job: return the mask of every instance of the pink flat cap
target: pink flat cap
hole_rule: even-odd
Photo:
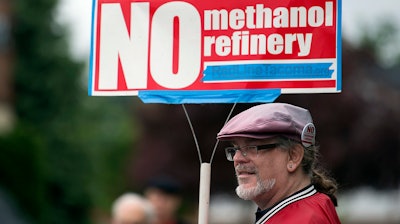
[[[294,140],[302,143],[305,147],[315,144],[315,136],[316,132],[310,112],[304,108],[284,103],[271,103],[267,104],[263,104],[255,106],[240,113],[227,122],[217,135],[218,140],[230,140],[236,137],[244,137],[258,139],[264,139],[273,137],[278,135],[282,135]]]

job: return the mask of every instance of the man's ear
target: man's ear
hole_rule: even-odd
[[[288,171],[290,172],[294,172],[300,165],[304,155],[304,149],[300,144],[296,144],[289,150],[287,166]]]

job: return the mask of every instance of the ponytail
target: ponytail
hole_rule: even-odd
[[[338,187],[336,181],[332,178],[328,176],[327,175],[325,171],[321,169],[314,168],[313,170],[312,168],[312,176],[311,181],[312,183],[315,187],[317,191],[325,194],[329,196],[335,206],[338,206],[337,201],[336,194],[335,196]]]
[[[311,182],[315,187],[317,191],[325,194],[329,196],[335,206],[337,206],[337,199],[336,194],[338,187],[337,182],[329,175],[327,171],[320,163],[319,159],[320,155],[318,146],[310,146],[305,149],[304,157],[302,162],[302,166],[305,172],[310,174],[311,178]]]

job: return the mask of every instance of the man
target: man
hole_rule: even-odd
[[[126,193],[117,198],[113,204],[112,209],[112,224],[152,224],[154,220],[154,210],[150,202],[141,196],[137,194],[133,193]]]
[[[258,206],[256,214],[256,224],[266,223],[271,224],[289,224],[293,223],[300,224],[336,224],[340,223],[335,209],[336,201],[335,193],[337,189],[336,182],[332,179],[326,176],[324,170],[318,166],[318,149],[315,145],[315,137],[316,131],[310,114],[308,110],[288,104],[280,103],[270,103],[253,107],[237,115],[227,122],[217,135],[218,139],[231,142],[233,146],[225,149],[228,160],[233,161],[238,183],[236,190],[237,195],[242,199],[254,201]]]

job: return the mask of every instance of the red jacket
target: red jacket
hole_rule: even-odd
[[[332,201],[328,196],[315,190],[313,185],[306,188],[283,200],[271,208],[260,218],[256,222],[256,224],[341,224],[339,219]]]

